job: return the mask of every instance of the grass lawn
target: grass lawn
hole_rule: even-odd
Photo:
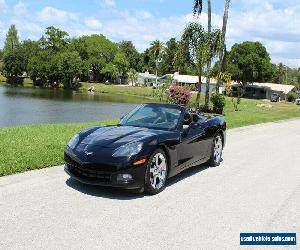
[[[230,98],[227,98],[227,104],[225,110],[225,117],[227,121],[229,128],[234,128],[257,124],[261,123],[270,122],[287,119],[295,117],[300,117],[300,107],[293,103],[284,102],[278,103],[271,103],[268,101],[259,100],[243,99],[241,104],[238,112],[233,111],[233,106],[231,102]],[[260,104],[271,104],[273,108],[268,108],[256,107]]]
[[[1,73],[0,76],[0,82],[1,84],[5,82],[6,80],[6,79]]]
[[[148,97],[152,98],[154,90],[152,88],[148,87],[137,87],[117,85],[110,85],[95,83],[97,84],[91,83],[84,83],[82,82],[79,90],[82,91],[87,91],[89,87],[94,86],[96,90],[96,93],[118,94],[120,94],[130,96]]]
[[[91,123],[69,124],[45,125],[37,125],[3,128],[0,129],[0,176],[10,175],[14,173],[43,168],[58,165],[63,163],[63,149],[74,134],[86,127],[98,125],[107,125],[116,123],[118,121],[113,121],[97,122]]]

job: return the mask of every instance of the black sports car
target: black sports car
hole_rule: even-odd
[[[165,188],[167,178],[171,177],[190,167],[207,162],[212,166],[216,166],[220,164],[226,137],[226,123],[223,117],[191,114],[182,106],[167,104],[144,104],[139,106],[122,118],[119,124],[115,126],[97,127],[88,128],[72,138],[65,150],[65,171],[73,178],[83,183],[95,185],[119,187],[141,191],[145,191],[151,194],[157,194]]]

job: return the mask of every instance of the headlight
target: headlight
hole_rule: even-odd
[[[76,135],[72,138],[68,144],[68,147],[71,147],[69,148],[74,149],[78,143],[79,141],[79,135],[78,134]]]
[[[116,149],[113,155],[113,157],[117,157],[128,156],[130,158],[132,156],[137,154],[141,151],[143,144],[142,142],[133,142],[135,143],[130,143],[122,146]]]

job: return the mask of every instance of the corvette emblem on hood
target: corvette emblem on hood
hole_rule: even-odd
[[[84,153],[88,156],[94,155],[93,154],[93,152],[89,152],[88,149],[88,144],[85,148]]]
[[[93,154],[93,152],[89,152],[85,151],[84,153],[88,156],[94,155]]]

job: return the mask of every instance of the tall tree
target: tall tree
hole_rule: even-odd
[[[69,35],[68,33],[52,26],[51,26],[46,29],[45,37],[44,35],[40,40],[41,45],[46,49],[51,49],[55,51],[58,51],[62,49],[70,42]]]
[[[23,80],[20,76],[22,75],[25,70],[24,56],[23,54],[18,35],[18,32],[15,26],[16,25],[11,25],[6,36],[6,38],[3,51],[3,67],[2,69],[4,74],[7,79],[8,83],[16,84],[20,84]]]
[[[220,51],[219,60],[219,72],[223,72],[224,71],[225,55],[225,51],[226,45],[225,47],[226,41],[226,35],[228,19],[229,14],[230,0],[225,0],[225,5],[223,18],[222,33],[222,40],[223,46]],[[218,80],[216,87],[216,93],[219,93],[219,89],[221,82],[221,80]]]
[[[161,41],[157,40],[151,43],[151,49],[150,49],[152,52],[155,58],[156,66],[156,86],[157,84],[157,80],[158,70],[159,62],[161,58],[162,53],[164,49],[164,45]]]
[[[195,22],[187,25],[182,35],[180,45],[180,51],[181,57],[186,58],[187,61],[193,62],[197,70],[199,86],[198,84],[198,91],[196,101],[196,108],[199,112],[200,105],[200,101],[202,81],[202,77],[204,69],[209,57],[209,50],[210,48],[208,38],[208,34],[199,22]]]
[[[130,69],[128,73],[127,74],[128,77],[132,84],[133,87],[136,83],[138,79],[138,74],[136,70],[134,69]]]
[[[193,10],[194,14],[199,15],[202,13],[203,5],[203,1],[201,0],[194,0]]]
[[[278,67],[277,65],[276,74],[276,82],[280,84],[284,84],[287,73],[287,68],[283,63],[279,63]]]
[[[108,79],[111,82],[115,82],[119,74],[118,68],[111,62],[109,62],[109,63],[105,65],[105,66],[101,71],[101,73],[105,75]]]
[[[166,47],[162,56],[162,60],[159,67],[159,73],[163,75],[166,74],[174,73],[175,70],[176,72],[175,63],[175,57],[178,50],[179,45],[175,38],[171,38],[166,44]]]
[[[226,70],[232,74],[232,79],[240,82],[244,85],[247,83],[268,81],[272,79],[273,75],[273,65],[271,64],[271,60],[266,48],[259,42],[248,42],[250,41],[239,44],[234,44],[231,50],[228,54],[226,62]]]
[[[74,51],[66,51],[64,52],[59,54],[57,62],[58,70],[59,75],[60,73],[60,78],[64,88],[72,89],[76,89],[78,86],[77,78],[80,72],[81,68],[81,64],[82,62],[78,52]]]
[[[108,63],[112,63],[119,49],[117,45],[102,35],[92,35],[90,36],[85,36],[81,37],[73,42],[76,49],[80,55],[83,61],[83,77],[88,78],[92,81],[97,82],[103,81],[105,77],[106,78],[115,79],[115,78],[111,76],[115,74],[105,74],[102,72],[111,72],[115,73],[115,68],[110,65],[103,71],[101,70],[106,67]]]
[[[137,67],[139,62],[140,56],[139,58],[139,53],[133,44],[132,41],[122,41],[118,44],[120,49],[123,53],[124,53],[129,63],[129,68],[130,68],[134,69],[139,70]]]
[[[11,25],[6,36],[6,38],[3,51],[4,55],[5,53],[7,54],[12,52],[16,49],[17,49],[20,44],[19,38],[18,36],[18,32],[15,25]]]
[[[22,52],[24,57],[25,71],[28,73],[29,70],[28,67],[31,56],[32,57],[37,55],[40,49],[38,41],[26,40],[21,43]]]
[[[210,96],[209,98],[210,84],[210,76],[211,72],[212,57],[210,57],[208,58],[207,67],[206,86],[205,101],[205,107],[207,110],[209,106],[209,102]],[[212,22],[211,17],[212,13],[211,0],[208,0],[208,34],[210,38],[211,36]]]
[[[147,48],[140,56],[140,60],[139,67],[143,73],[147,71],[151,73],[155,73],[156,64],[154,55],[152,51],[151,52],[151,48]]]
[[[120,51],[121,52],[117,52],[113,60],[113,64],[117,67],[118,71],[118,73],[120,84],[122,81],[122,79],[126,77],[126,74],[129,67],[129,63],[127,58],[125,54],[124,53]]]

